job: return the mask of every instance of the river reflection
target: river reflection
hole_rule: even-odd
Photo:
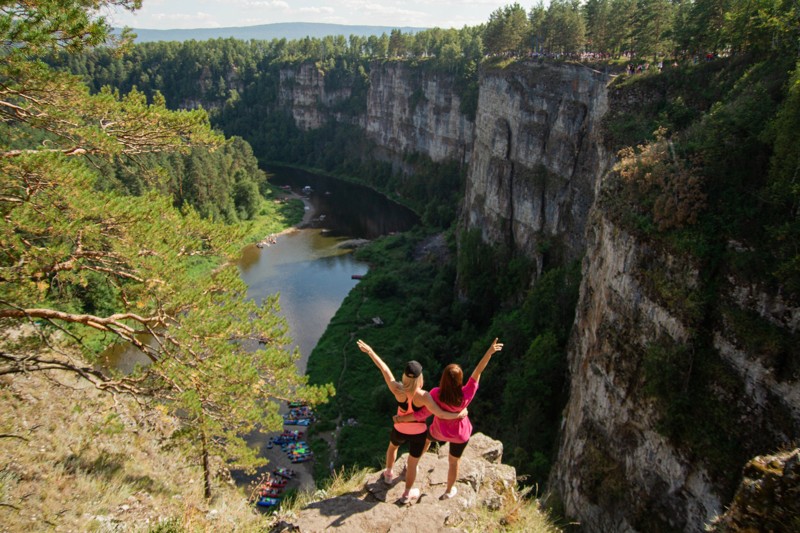
[[[279,293],[280,312],[287,320],[290,335],[300,350],[299,371],[304,374],[308,357],[343,300],[358,281],[351,276],[366,274],[367,265],[353,258],[352,249],[341,246],[344,241],[352,239],[373,239],[382,235],[409,230],[418,222],[418,217],[411,211],[368,188],[300,170],[283,167],[271,167],[270,183],[280,186],[289,186],[294,192],[301,193],[304,187],[311,187],[311,192],[304,195],[307,207],[314,213],[312,219],[304,228],[279,236],[276,244],[262,248],[251,246],[244,249],[239,264],[241,275],[248,287],[248,295],[259,302],[269,295]]]
[[[368,265],[355,259],[350,250],[339,247],[344,238],[325,236],[320,229],[306,229],[279,236],[277,243],[261,249],[251,245],[244,250],[239,264],[241,276],[248,287],[248,296],[259,302],[271,295],[279,293],[280,314],[287,320],[289,332],[300,352],[302,358],[297,362],[299,372],[304,374],[308,356],[318,341],[331,318],[349,292],[357,282],[352,276],[366,273]]]

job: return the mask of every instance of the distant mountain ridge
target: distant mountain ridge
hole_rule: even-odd
[[[244,40],[268,40],[285,38],[289,40],[311,37],[321,38],[327,36],[342,35],[346,37],[353,35],[366,37],[373,35],[389,34],[393,29],[399,29],[404,33],[415,33],[427,29],[419,27],[406,27],[351,25],[316,23],[296,22],[294,23],[277,23],[251,26],[235,27],[184,29],[132,29],[137,36],[134,42],[179,41],[196,40],[200,41],[221,38],[234,38]],[[120,33],[120,28],[115,28],[113,33]]]

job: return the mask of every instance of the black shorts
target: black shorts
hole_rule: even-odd
[[[457,458],[461,457],[469,441],[462,443],[454,443],[450,442],[449,455]],[[447,441],[441,441],[429,436],[428,438],[433,442],[443,445]]]
[[[420,458],[423,452],[428,435],[427,430],[418,434],[406,434],[399,431],[393,427],[390,436],[390,442],[395,445],[398,446],[408,442],[409,446],[409,454],[415,458]]]

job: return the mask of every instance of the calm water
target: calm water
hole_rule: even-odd
[[[294,169],[276,167],[268,170],[272,175],[269,181],[280,186],[289,186],[300,195],[305,186],[311,187],[312,192],[306,195],[306,203],[313,213],[313,218],[306,228],[279,236],[276,244],[261,248],[250,246],[244,249],[239,264],[241,275],[249,288],[248,295],[258,301],[279,292],[281,313],[287,320],[290,334],[300,351],[299,371],[304,374],[308,357],[344,298],[358,282],[352,276],[366,273],[368,265],[354,259],[352,250],[339,246],[350,239],[371,239],[394,232],[406,231],[419,221],[414,213],[365,187]]]
[[[267,296],[278,293],[281,313],[287,321],[290,334],[301,354],[298,366],[300,372],[305,373],[307,359],[342,301],[358,281],[351,277],[367,272],[367,265],[355,259],[350,248],[340,246],[351,239],[373,239],[382,235],[409,230],[418,222],[418,217],[411,211],[365,187],[294,169],[277,167],[269,169],[271,182],[280,186],[290,186],[294,192],[303,195],[307,207],[314,216],[305,227],[279,236],[275,244],[261,248],[252,245],[244,248],[238,264],[241,275],[248,287],[248,296],[260,302]],[[107,364],[125,372],[131,372],[136,364],[145,365],[150,362],[139,350],[127,345],[117,345],[108,349],[105,355]],[[304,195],[302,191],[307,185],[313,191]]]

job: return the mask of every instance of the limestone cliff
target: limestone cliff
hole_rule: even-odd
[[[474,123],[460,111],[461,103],[452,78],[446,74],[411,68],[402,62],[378,64],[371,70],[366,115],[366,130],[368,135],[377,145],[398,155],[413,153],[425,154],[436,162],[454,160],[464,163],[468,162],[471,154],[474,134]]]
[[[474,434],[465,450],[456,484],[458,491],[453,499],[441,501],[438,496],[444,492],[448,468],[447,445],[439,449],[438,453],[425,453],[419,462],[416,486],[421,489],[421,496],[416,504],[403,506],[398,503],[405,486],[403,475],[388,486],[382,479],[380,471],[369,475],[364,484],[354,491],[332,498],[324,498],[308,505],[293,516],[281,517],[283,530],[298,530],[308,532],[339,530],[350,532],[399,532],[468,531],[476,526],[476,515],[481,507],[496,509],[505,504],[505,499],[514,498],[513,489],[516,485],[516,473],[512,467],[502,464],[502,444],[481,434]],[[399,473],[404,470],[408,456],[404,454],[396,462],[394,470]]]
[[[282,69],[279,74],[280,78],[277,106],[290,111],[297,127],[302,130],[306,131],[322,127],[326,121],[332,118],[344,121],[343,115],[334,113],[331,109],[352,96],[352,87],[345,85],[329,90],[325,83],[325,73],[312,63],[304,63],[297,67]]]
[[[610,77],[583,66],[530,62],[481,75],[478,108],[475,123],[461,112],[461,102],[452,76],[430,69],[409,67],[405,62],[373,63],[369,75],[369,88],[363,109],[349,115],[337,111],[337,106],[352,96],[351,88],[345,85],[335,90],[326,89],[325,73],[310,63],[281,71],[278,105],[291,110],[296,126],[303,130],[318,129],[329,120],[359,125],[381,153],[372,157],[388,158],[400,166],[406,154],[423,154],[435,162],[454,161],[469,165],[463,223],[466,228],[480,227],[486,242],[505,243],[544,264],[540,244],[550,244],[556,262],[579,259],[583,254],[586,217],[593,200],[598,177],[608,168],[611,160],[602,142],[600,124],[608,106],[606,87]]]
[[[719,288],[718,305],[693,317],[687,301],[706,282],[691,257],[679,255],[622,228],[605,212],[601,201],[589,219],[581,292],[569,354],[570,396],[565,413],[558,459],[551,478],[552,489],[562,497],[568,515],[580,521],[586,531],[701,531],[730,502],[730,488],[746,458],[762,450],[775,449],[800,434],[800,381],[757,349],[746,344],[736,323],[738,314],[796,334],[800,311],[761,288],[744,286],[733,282]],[[677,370],[697,374],[701,365],[713,365],[703,385],[704,404],[715,409],[700,413],[687,403],[684,412],[667,415],[663,397],[653,392],[652,383]],[[660,287],[670,286],[670,294],[688,295],[683,302],[670,301]],[[731,464],[725,473],[715,455],[724,451]],[[709,435],[719,440],[703,443]],[[719,313],[720,320],[709,320]],[[683,386],[679,378],[674,387]]]
[[[350,113],[342,113],[338,107],[353,96],[352,86],[341,84],[335,89],[326,88],[326,74],[313,64],[305,63],[297,67],[283,69],[280,73],[279,106],[290,110],[297,127],[305,131],[320,128],[329,120],[354,124],[362,128],[384,156],[400,164],[405,155],[415,153],[426,155],[436,162],[454,160],[466,163],[469,159],[473,143],[474,123],[460,111],[461,103],[451,75],[430,69],[414,68],[401,61],[372,64],[369,74],[369,88],[365,102],[356,102]]]
[[[608,107],[607,90],[608,76],[583,66],[530,62],[483,74],[481,79],[476,126],[476,135],[467,183],[462,224],[467,228],[479,228],[487,242],[502,243],[537,260],[540,272],[545,261],[539,245],[550,244],[557,262],[579,259],[583,254],[586,217],[593,202],[597,180],[610,165],[610,158],[602,142],[601,120]]]

